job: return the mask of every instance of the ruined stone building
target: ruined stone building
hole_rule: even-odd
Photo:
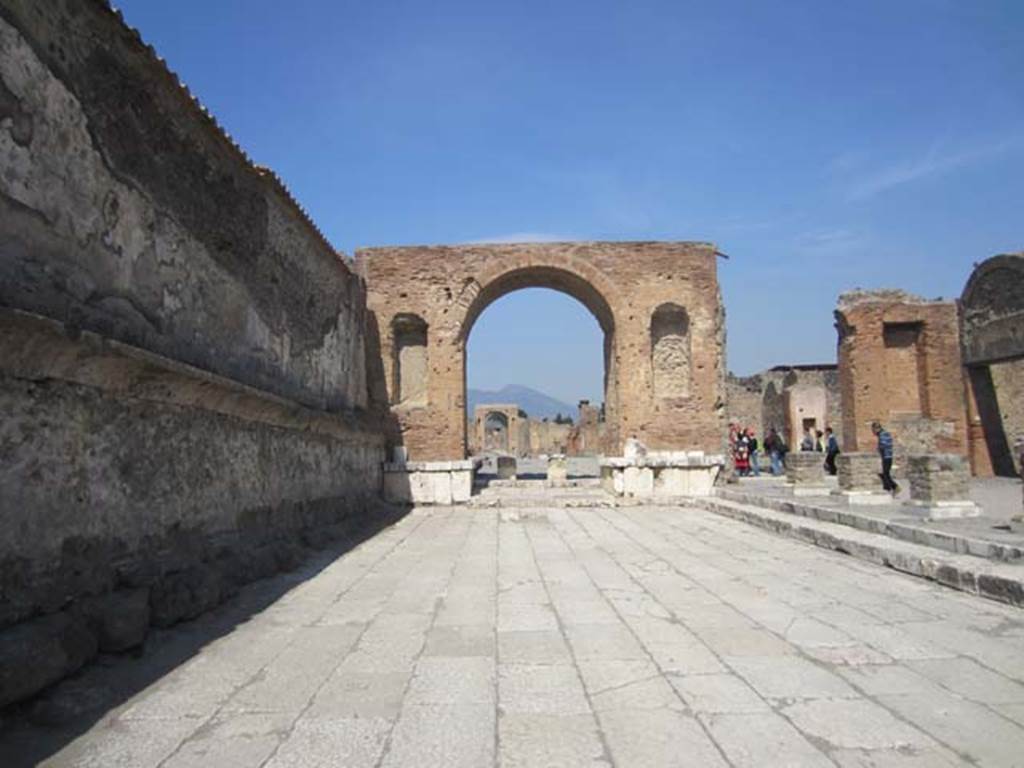
[[[473,455],[488,452],[494,452],[520,456],[528,455],[531,451],[532,420],[515,404],[494,403],[477,405],[475,409],[469,451]]]
[[[558,423],[552,420],[531,418],[514,404],[482,404],[475,407],[473,417],[468,426],[468,451],[471,456],[493,451],[521,457],[560,454],[575,456],[598,455],[603,450],[605,429],[601,409],[584,400],[579,402],[579,411],[576,423]]]
[[[1024,253],[991,257],[974,269],[959,300],[925,300],[901,291],[851,292],[841,297],[836,311],[845,450],[872,450],[871,420],[879,419],[898,436],[897,447],[902,454],[951,453],[969,457],[974,475],[1015,475],[1013,443],[1024,439],[1024,285]]]
[[[751,427],[761,441],[770,428],[775,428],[791,447],[798,447],[806,429],[822,430],[832,427],[838,439],[842,441],[842,415],[838,368],[835,364],[780,366],[747,377],[737,377],[730,374],[726,381],[729,421],[743,428]]]
[[[898,467],[911,455],[950,453],[968,457],[974,476],[1013,476],[1021,473],[1018,444],[1024,440],[1024,253],[997,255],[975,266],[959,300],[926,300],[899,290],[854,291],[841,295],[835,313],[838,350],[838,365],[778,366],[750,377],[727,377],[728,421],[754,428],[762,436],[769,427],[783,428],[791,448],[798,445],[805,426],[832,425],[844,452],[874,451],[875,445],[870,423],[880,420],[896,437]]]

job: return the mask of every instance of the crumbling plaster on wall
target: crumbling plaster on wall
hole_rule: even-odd
[[[66,71],[61,78],[12,25],[0,17],[1,79],[22,123],[31,123],[30,139],[11,125],[0,133],[0,152],[6,171],[0,178],[0,201],[6,221],[1,242],[8,256],[0,265],[0,301],[49,316],[208,368],[317,407],[365,407],[362,286],[274,186],[223,141],[201,137],[204,129],[167,110],[179,105],[155,88],[143,98],[136,89],[148,72],[144,55],[119,48],[117,37],[91,48],[77,37],[62,40]],[[146,154],[164,158],[139,165],[139,141],[167,142],[164,155],[147,145]],[[112,116],[130,96],[138,125]],[[63,3],[45,9],[60,24]],[[157,120],[162,126],[152,137],[146,134]],[[115,82],[125,93],[111,94]]]

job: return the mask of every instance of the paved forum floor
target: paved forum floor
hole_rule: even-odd
[[[293,588],[232,630],[209,642],[81,733],[49,750],[49,764],[103,766],[491,766],[875,766],[1024,765],[1024,613],[695,510],[660,508],[614,510],[450,510],[418,511],[346,555],[284,581]],[[130,674],[148,655],[88,672],[89,685]],[[167,648],[217,623],[216,615],[165,634]],[[42,727],[7,735],[7,748],[48,737]],[[230,611],[257,600],[266,583],[245,591]]]

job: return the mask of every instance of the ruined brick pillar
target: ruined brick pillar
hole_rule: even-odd
[[[876,447],[870,424],[877,419],[894,435],[898,465],[906,454],[946,452],[967,455],[966,414],[960,348],[957,303],[950,301],[928,301],[899,291],[851,292],[840,297],[836,318],[840,386],[843,417],[843,447],[845,452],[870,451]]]

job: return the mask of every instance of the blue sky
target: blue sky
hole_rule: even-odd
[[[729,323],[729,368],[743,374],[776,364],[833,360],[835,343],[831,313],[839,292],[854,287],[898,286],[929,297],[959,295],[973,263],[996,253],[1024,249],[1024,3],[1019,0],[810,0],[666,2],[388,2],[224,0],[120,0],[124,12],[258,163],[274,167],[335,245],[350,254],[357,246],[520,239],[660,239],[713,241],[732,258],[719,264]],[[509,295],[482,315],[470,341],[470,386],[532,385],[564,399],[600,398],[601,347],[596,322],[569,299],[542,290]],[[542,336],[547,357],[533,364]]]

